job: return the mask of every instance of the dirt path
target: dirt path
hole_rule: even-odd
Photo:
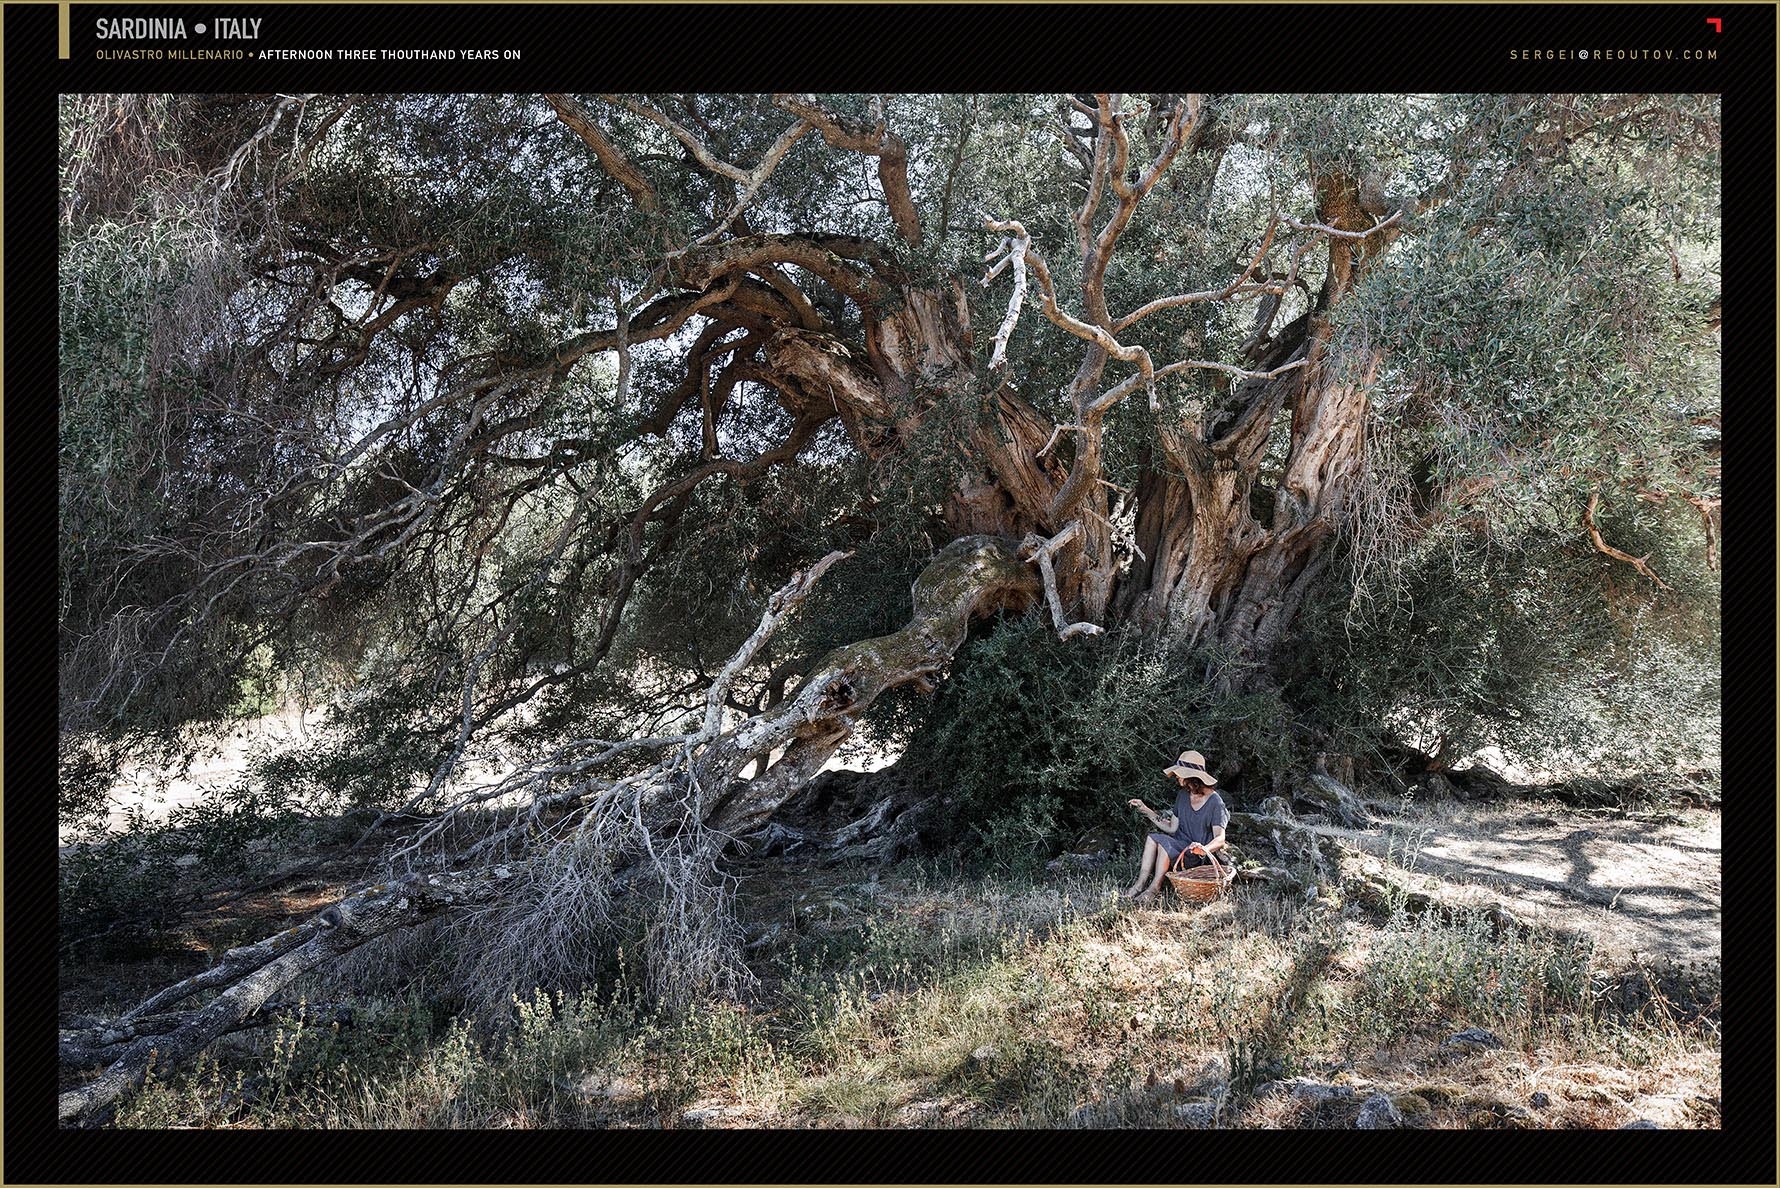
[[[1623,816],[1544,806],[1480,807],[1454,804],[1413,808],[1367,832],[1323,826],[1317,832],[1336,837],[1425,877],[1422,889],[1452,903],[1496,903],[1520,919],[1594,937],[1601,957],[1624,962],[1636,956],[1679,962],[1717,962],[1721,955],[1721,853],[1719,812],[1703,810]]]

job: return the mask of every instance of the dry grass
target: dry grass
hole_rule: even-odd
[[[419,1000],[376,1002],[347,1033],[266,1036],[204,1069],[149,1088],[120,1113],[120,1124],[385,1127],[819,1126],[824,1127],[1351,1127],[1368,1096],[1386,1092],[1410,1127],[1612,1127],[1645,1117],[1665,1127],[1715,1127],[1719,1124],[1719,1041],[1709,971],[1678,980],[1650,972],[1644,998],[1628,1006],[1625,981],[1587,965],[1586,946],[1533,931],[1495,938],[1474,920],[1389,919],[1247,887],[1209,907],[1121,908],[1110,876],[1035,883],[947,881],[904,868],[858,883],[859,872],[761,871],[742,883],[747,917],[762,922],[750,950],[759,988],[752,1004],[700,1004],[673,1016],[640,1013],[628,988],[512,1001],[501,1026],[479,1032]],[[1474,1051],[1442,1042],[1461,1026],[1489,1027],[1505,1046]],[[1290,1077],[1334,1088],[1320,1101],[1267,1086]]]

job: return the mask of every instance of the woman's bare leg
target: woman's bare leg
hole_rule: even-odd
[[[1140,870],[1134,882],[1120,893],[1122,898],[1131,898],[1146,884],[1151,872],[1152,854],[1155,844],[1153,840],[1146,837],[1140,861]]]
[[[1134,896],[1135,903],[1147,903],[1152,901],[1165,880],[1171,863],[1166,851],[1152,839],[1150,845],[1155,846],[1156,852],[1153,867],[1147,865],[1140,880],[1140,885],[1147,882],[1142,891]]]
[[[1133,884],[1121,893],[1124,898],[1133,898],[1148,884],[1151,879],[1161,848],[1153,838],[1146,837],[1139,873]]]
[[[1171,863],[1164,851],[1155,867],[1153,879],[1147,890],[1140,895],[1138,899],[1145,902],[1153,899],[1165,881]]]

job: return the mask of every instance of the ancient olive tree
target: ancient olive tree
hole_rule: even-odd
[[[90,1114],[139,1075],[148,1050],[188,1051],[250,1018],[298,973],[369,938],[441,913],[484,921],[483,975],[515,984],[581,960],[619,899],[637,899],[693,984],[739,977],[717,860],[729,839],[757,830],[816,774],[886,691],[934,688],[977,618],[1032,609],[1061,637],[1119,636],[1159,651],[1217,657],[1216,693],[1278,688],[1301,674],[1308,606],[1389,602],[1448,550],[1558,542],[1566,572],[1625,586],[1640,607],[1677,581],[1623,533],[1688,541],[1697,595],[1717,549],[1717,101],[1676,96],[812,96],[551,94],[538,96],[65,96],[62,107],[60,664],[65,809],[88,805],[123,749],[296,692],[336,704],[334,758],[282,769],[289,778],[379,811],[392,878],[131,1013],[143,1018],[211,985],[225,993],[146,1038],[114,1027],[107,1076],[63,1098],[64,1119]],[[843,592],[780,630],[827,569]],[[503,774],[471,779],[473,761],[498,744]],[[1389,680],[1374,690],[1381,714],[1409,703]]]

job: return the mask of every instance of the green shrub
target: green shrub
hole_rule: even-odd
[[[284,855],[285,846],[309,821],[289,795],[280,789],[242,784],[210,791],[198,801],[175,808],[164,823],[150,822],[138,808],[126,821],[122,832],[100,835],[64,850],[58,863],[58,916],[64,946],[99,936],[139,942],[177,922],[197,896],[227,880],[250,881],[270,871]]]
[[[950,835],[980,860],[1027,872],[1085,831],[1109,826],[1137,833],[1138,819],[1125,800],[1141,795],[1155,805],[1173,800],[1160,772],[1185,747],[1202,750],[1218,770],[1242,764],[1265,771],[1292,765],[1293,725],[1284,703],[1272,693],[1231,696],[1217,693],[1221,658],[1209,653],[1169,653],[1144,644],[1134,632],[1062,643],[1037,616],[999,623],[994,631],[967,645],[935,704],[928,730],[917,734],[910,753],[943,795]]]
[[[1520,1024],[1538,1016],[1584,1009],[1592,975],[1592,943],[1587,940],[1569,940],[1522,928],[1499,929],[1485,910],[1469,911],[1449,917],[1431,910],[1414,918],[1399,908],[1370,949],[1352,1008],[1356,1030],[1388,1040],[1444,1027]]]

